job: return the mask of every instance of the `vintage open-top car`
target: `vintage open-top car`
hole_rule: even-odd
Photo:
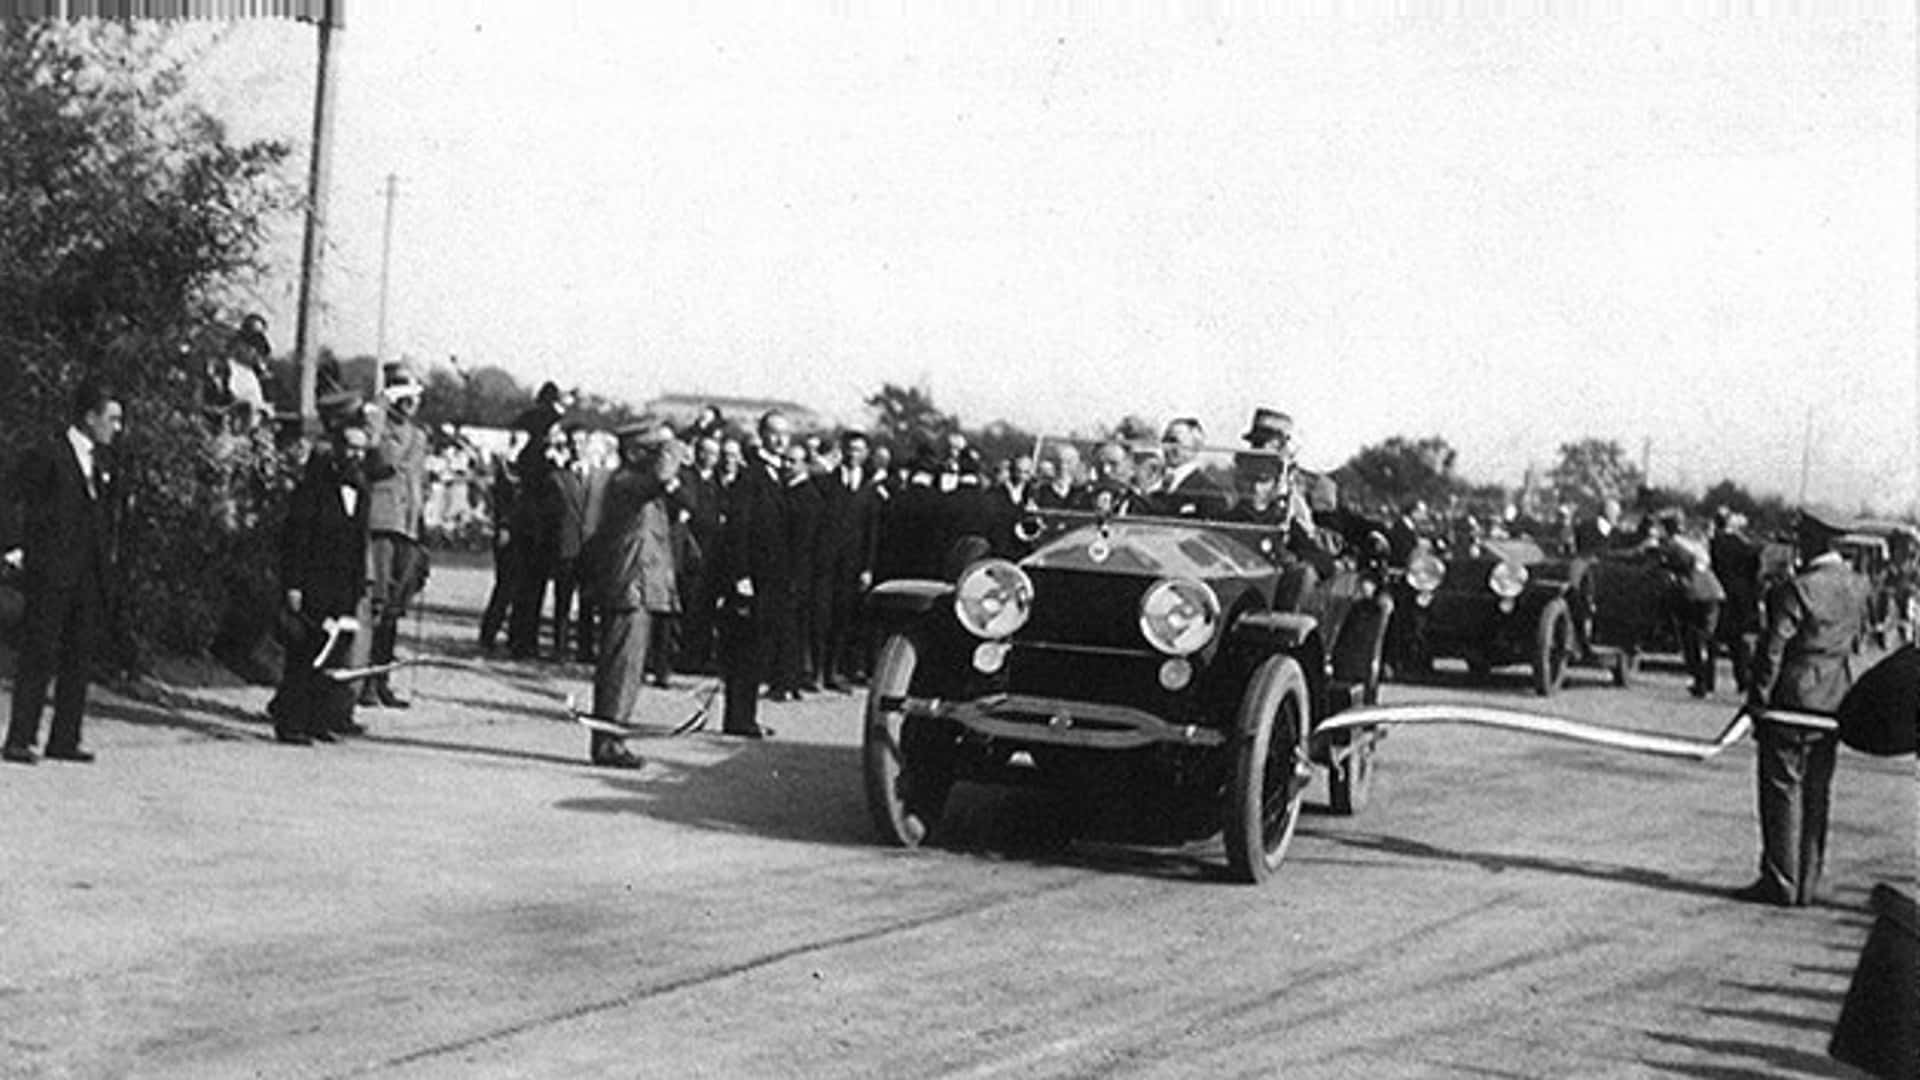
[[[1394,624],[1390,633],[1390,652],[1397,677],[1427,674],[1435,657],[1460,657],[1477,676],[1504,665],[1528,664],[1534,691],[1550,697],[1562,687],[1570,664],[1586,652],[1585,628],[1590,606],[1585,562],[1550,556],[1532,539],[1521,537],[1478,539],[1445,557],[1426,544],[1415,549],[1402,572],[1394,574]]]
[[[936,826],[956,780],[1042,784],[1121,795],[1184,841],[1223,833],[1232,876],[1252,883],[1267,879],[1285,857],[1316,762],[1328,766],[1335,811],[1354,813],[1368,798],[1378,731],[1363,727],[1315,741],[1314,730],[1326,717],[1377,695],[1381,646],[1392,603],[1371,571],[1347,557],[1321,560],[1333,572],[1321,577],[1288,546],[1301,543],[1284,512],[1254,505],[1287,482],[1278,457],[1205,449],[1194,491],[1162,498],[1127,492],[1124,475],[1112,475],[1064,508],[1035,511],[1022,526],[1032,551],[1022,559],[979,558],[958,569],[955,580],[894,580],[873,588],[867,602],[883,634],[866,707],[863,754],[867,798],[879,833],[890,843],[915,847]],[[1130,465],[1155,453],[1132,447]]]

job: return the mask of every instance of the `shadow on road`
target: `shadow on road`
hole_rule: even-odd
[[[1724,897],[1727,891],[1725,887],[1675,877],[1662,872],[1631,866],[1491,852],[1477,852],[1445,848],[1406,838],[1372,834],[1321,833],[1315,837],[1322,842],[1407,858],[1426,859],[1469,864],[1491,873],[1519,870],[1574,876],[1616,883],[1635,885],[1679,894],[1709,897]]]
[[[598,814],[635,814],[688,827],[839,846],[870,846],[873,842],[860,785],[859,748],[773,740],[749,743],[723,740],[738,749],[715,761],[694,766],[654,760],[640,773],[603,777],[610,794],[596,797],[562,799],[554,804],[557,809]],[[644,740],[631,745],[643,755],[647,752]]]
[[[87,704],[88,718],[103,718],[139,727],[173,729],[214,741],[271,741],[265,717],[234,706],[194,699],[192,711],[211,713],[224,719],[200,719],[182,708],[128,701],[103,701],[96,698]],[[258,731],[237,730],[232,724],[236,721],[259,727]]]
[[[570,757],[536,751],[381,733],[362,736],[362,740],[371,744],[428,750],[489,759],[563,765],[583,769],[590,768],[583,745],[581,754]]]
[[[1699,1038],[1658,1032],[1647,1032],[1648,1037],[1659,1042],[1701,1053],[1739,1060],[1737,1064],[1719,1065],[1670,1062],[1642,1059],[1642,1065],[1676,1075],[1703,1078],[1707,1080],[1751,1080],[1763,1067],[1786,1075],[1816,1077],[1850,1077],[1861,1075],[1819,1054],[1797,1049],[1744,1040]]]

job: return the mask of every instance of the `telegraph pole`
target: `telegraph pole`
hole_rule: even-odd
[[[1798,498],[1798,503],[1804,506],[1807,498],[1812,452],[1812,441],[1814,410],[1810,405],[1806,412],[1803,440],[1803,450]]]
[[[299,410],[303,427],[309,434],[319,430],[316,394],[317,348],[315,343],[321,306],[327,210],[331,162],[335,75],[331,55],[337,13],[335,0],[328,0],[318,26],[318,64],[308,182],[308,201],[303,241],[295,343],[295,354],[299,368]]]
[[[374,392],[377,397],[384,388],[384,367],[387,357],[387,335],[391,245],[398,180],[397,175],[391,172],[386,176],[385,191],[385,212],[383,228],[381,267],[375,361]]]

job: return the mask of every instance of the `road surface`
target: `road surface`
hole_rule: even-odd
[[[635,774],[587,767],[585,734],[559,714],[558,699],[587,685],[584,667],[497,661],[467,669],[416,668],[395,679],[415,709],[360,712],[372,735],[342,745],[295,749],[271,742],[261,687],[200,687],[165,705],[97,694],[86,731],[99,763],[0,770],[0,1076],[1121,1077],[1848,1076],[1824,1051],[1870,920],[1865,898],[1878,880],[1914,887],[1915,764],[1842,753],[1824,906],[1791,911],[1735,903],[1723,893],[1753,878],[1757,841],[1750,742],[1702,765],[1471,728],[1400,729],[1385,741],[1373,806],[1355,818],[1310,814],[1276,880],[1258,889],[1221,880],[1218,843],[1175,849],[1059,842],[1044,795],[962,787],[935,850],[902,853],[874,845],[860,787],[857,698],[829,694],[762,708],[778,737],[760,744],[726,740],[708,731],[635,743],[649,763]],[[1731,717],[1733,698],[1693,702],[1679,673],[1654,670],[1627,691],[1583,670],[1550,708],[1578,719],[1707,740]],[[429,615],[402,646],[469,658],[484,572],[436,568]],[[1536,706],[1518,669],[1482,688],[1443,670],[1441,686],[1388,686],[1386,698]],[[644,698],[641,720],[664,733],[701,706],[701,680]]]

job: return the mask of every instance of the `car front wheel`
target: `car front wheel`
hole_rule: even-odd
[[[907,716],[904,707],[920,652],[910,636],[895,633],[883,642],[871,677],[863,727],[863,769],[868,804],[876,829],[884,842],[907,848],[919,846],[940,818],[953,782],[953,747],[951,738],[942,738],[948,726],[938,719]]]
[[[1254,674],[1243,695],[1231,751],[1233,757],[1227,795],[1224,836],[1229,872],[1235,880],[1256,884],[1266,881],[1281,863],[1294,833],[1312,771],[1308,756],[1308,702],[1306,680],[1298,663],[1289,656],[1274,656],[1265,661]]]
[[[1574,649],[1572,618],[1566,600],[1557,598],[1544,605],[1538,618],[1533,669],[1534,690],[1539,696],[1551,697],[1563,686]]]

